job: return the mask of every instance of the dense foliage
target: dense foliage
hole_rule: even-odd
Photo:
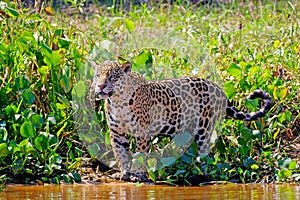
[[[60,14],[56,14],[49,7],[33,12],[28,9],[20,9],[12,2],[0,2],[0,134],[0,182],[53,182],[81,182],[81,174],[86,173],[84,165],[91,163],[99,153],[90,146],[84,146],[82,141],[96,142],[93,138],[82,138],[77,131],[79,125],[75,119],[74,103],[86,95],[88,89],[78,74],[88,74],[85,81],[93,79],[86,59],[118,59],[119,55],[133,63],[134,71],[140,72],[148,79],[158,79],[188,75],[207,77],[223,85],[226,95],[238,107],[252,112],[259,107],[259,101],[244,101],[246,95],[255,89],[260,88],[270,93],[274,101],[273,107],[265,118],[250,123],[229,119],[225,119],[219,132],[215,146],[209,155],[197,161],[196,148],[194,144],[176,161],[170,157],[168,166],[158,169],[155,162],[148,162],[149,177],[154,181],[188,185],[197,184],[203,175],[210,180],[222,180],[238,182],[249,182],[300,181],[300,171],[299,97],[300,89],[300,42],[299,5],[293,1],[258,4],[246,3],[203,7],[179,4],[148,7],[143,5],[118,11],[112,7],[93,8],[93,13],[76,13],[62,10]],[[108,133],[100,101],[100,110],[94,123],[101,126],[101,132],[95,133],[100,139],[109,144]],[[78,4],[79,11],[86,12]]]

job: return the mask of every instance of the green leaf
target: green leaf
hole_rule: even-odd
[[[19,12],[16,10],[12,8],[8,7],[6,7],[7,10],[9,15],[13,17],[18,17],[19,16]]]
[[[176,159],[173,157],[169,157],[165,158],[161,158],[160,161],[162,163],[163,167],[168,166],[174,163],[175,163]]]
[[[62,158],[59,154],[55,153],[54,153],[50,156],[49,161],[50,164],[51,162],[51,165],[56,164],[61,164],[62,162]],[[60,169],[62,167],[58,166],[55,166],[56,169]]]
[[[174,176],[178,176],[178,175],[186,173],[186,170],[182,169],[178,169],[180,170],[177,170],[175,174],[174,175]]]
[[[185,164],[190,164],[192,162],[192,158],[191,157],[186,155],[187,154],[183,154],[181,157],[182,162],[187,163]]]
[[[85,153],[85,151],[80,149],[77,147],[75,147],[75,153],[80,157],[82,157],[83,153]]]
[[[44,76],[48,74],[47,73],[49,72],[49,67],[47,66],[43,66],[39,68],[38,71],[40,74]]]
[[[20,132],[20,133],[24,138],[33,137],[35,134],[34,128],[31,122],[25,122],[21,125]]]
[[[62,88],[63,88],[66,93],[68,93],[71,89],[71,81],[70,81],[68,76],[64,75],[62,76],[61,76],[60,80],[60,84]]]
[[[141,67],[139,66],[146,65],[146,67],[150,68],[153,61],[152,54],[149,52],[143,51],[136,57],[135,62],[136,66]]]
[[[68,123],[68,121],[65,121],[63,125],[57,132],[56,134],[58,138],[62,132],[67,125]]]
[[[283,123],[287,121],[291,122],[293,120],[293,116],[291,112],[288,110],[286,110],[286,111],[280,114],[279,113],[278,120],[280,123]]]
[[[105,144],[107,145],[111,145],[110,139],[110,135],[109,131],[106,131],[105,136]]]
[[[285,169],[283,168],[288,168],[290,163],[292,162],[292,159],[290,158],[286,158],[284,159],[279,161],[278,163],[280,168]]]
[[[252,100],[246,99],[245,102],[245,106],[250,109],[257,109],[257,108],[259,105],[259,101],[256,99]]]
[[[150,170],[148,170],[148,173],[149,179],[153,181],[154,183],[156,181],[157,177],[155,172]]]
[[[256,75],[257,75],[257,73],[261,71],[261,68],[257,66],[252,66],[249,70],[249,76],[252,77]]]
[[[20,151],[24,153],[28,152],[27,151],[27,149],[30,145],[29,138],[25,139],[19,143]]]
[[[30,81],[28,77],[24,75],[16,77],[15,82],[15,86],[17,91],[23,90],[29,88],[30,86]]]
[[[259,165],[255,164],[252,164],[251,167],[252,170],[258,170],[259,169]]]
[[[292,171],[290,170],[283,170],[283,173],[285,177],[290,177],[292,175]]]
[[[227,70],[229,74],[233,76],[238,78],[241,77],[242,73],[241,69],[237,64],[233,63],[231,63],[228,68]]]
[[[243,78],[242,78],[239,83],[240,87],[241,87],[243,92],[245,92],[250,89],[250,86],[247,81]]]
[[[216,169],[212,170],[209,172],[209,175],[213,175],[217,174],[218,170]]]
[[[151,158],[147,159],[147,161],[148,167],[154,169],[153,171],[155,171],[157,167],[157,159],[153,157],[154,158]]]
[[[74,151],[69,151],[69,159],[71,160],[75,160],[75,156],[73,152]]]
[[[174,137],[173,139],[177,147],[181,147],[190,143],[192,138],[193,138],[191,134],[189,132],[185,132],[181,134]]]
[[[65,174],[61,175],[63,176],[63,180],[67,183],[73,183],[73,181],[70,176],[69,176]]]
[[[98,144],[94,143],[93,143],[89,145],[87,149],[89,153],[92,158],[95,158],[100,151],[100,148]]]
[[[31,117],[31,121],[35,128],[41,128],[44,123],[44,119],[38,114],[33,114]]]
[[[125,22],[126,28],[130,31],[128,32],[132,32],[133,31],[135,27],[134,22],[129,19],[125,19]]]
[[[52,66],[56,66],[60,64],[61,58],[60,54],[56,51],[52,51],[51,57],[52,59],[51,58]]]
[[[248,157],[243,164],[245,167],[249,169],[249,167],[250,169],[252,165],[257,163],[256,162],[255,160],[254,160],[250,157]]]
[[[188,154],[186,155],[189,155],[193,157],[197,157],[198,155],[198,144],[196,142],[192,142],[186,153]]]
[[[236,94],[235,88],[234,87],[234,83],[231,81],[227,81],[224,85],[224,90],[226,95],[229,100],[232,99],[233,99],[233,98]]]
[[[275,140],[280,132],[280,128],[279,127],[275,133],[274,132],[273,139]]]
[[[75,97],[82,98],[86,93],[86,86],[84,82],[82,81],[77,82],[74,86],[74,87],[72,91],[72,95],[77,96]]]
[[[31,14],[27,16],[26,19],[27,20],[37,21],[42,20],[42,17],[38,14]]]
[[[51,53],[52,55],[52,50],[51,49],[47,44],[43,43],[41,44],[41,48],[44,53],[47,57],[50,57]]]
[[[77,173],[73,171],[73,172],[67,174],[71,177],[71,178],[75,180],[75,182],[79,183],[80,181],[81,183],[81,176]]]
[[[133,155],[132,163],[132,167],[134,168],[142,166],[144,163],[145,158],[145,154],[141,152],[138,152]]]
[[[280,170],[278,174],[281,179],[287,178],[291,176],[292,175],[292,171],[291,170],[283,169],[281,170]]]
[[[72,41],[68,39],[64,38],[60,38],[58,41],[59,47],[62,48],[69,49],[69,47]]]
[[[296,160],[292,160],[289,164],[288,169],[291,170],[296,170],[297,168],[297,164]]]
[[[47,150],[48,148],[48,140],[44,134],[41,134],[35,138],[34,142],[35,146],[39,151],[43,151],[43,152]]]
[[[2,141],[6,141],[8,136],[8,132],[7,132],[6,128],[2,127],[0,129],[0,143]]]
[[[46,177],[41,177],[41,178],[43,182],[47,182],[49,179]]]
[[[244,172],[242,168],[240,166],[238,169],[238,173],[241,174]]]
[[[29,104],[33,104],[35,100],[35,95],[29,90],[31,89],[26,89],[22,92],[22,96],[23,98],[25,103]]]
[[[56,107],[61,110],[62,110],[68,107],[67,105],[59,103],[56,103]]]
[[[33,170],[28,168],[25,168],[25,173],[32,175],[34,175]]]
[[[1,58],[4,62],[7,58],[6,53],[7,55],[7,50],[6,45],[2,44],[0,44],[0,60]]]
[[[0,158],[4,158],[9,155],[9,152],[8,147],[6,143],[1,143],[0,146]]]
[[[273,91],[273,95],[274,99],[278,100],[278,87],[274,87]]]
[[[26,43],[31,42],[31,44],[36,44],[36,41],[34,37],[33,32],[28,31],[24,30],[22,32],[22,37],[21,39],[24,44],[28,44]]]
[[[57,29],[54,33],[54,37],[61,37],[63,33],[64,30],[62,29]]]
[[[280,91],[279,96],[279,98],[283,100],[283,98],[284,100],[288,93],[288,87],[287,87],[285,88],[284,88]]]
[[[59,145],[58,141],[56,136],[52,134],[49,134],[48,138],[49,144],[50,147],[54,146]]]
[[[69,151],[72,147],[72,143],[70,141],[66,141],[67,147],[68,145],[68,149]]]
[[[222,154],[227,152],[226,149],[225,145],[223,141],[224,140],[218,139],[217,139],[215,143],[215,147],[217,148],[218,152],[220,152]]]
[[[57,186],[60,182],[60,177],[58,176],[56,176],[51,179],[51,183],[57,184]]]

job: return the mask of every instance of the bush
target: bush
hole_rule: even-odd
[[[110,7],[97,9],[102,14],[83,18],[75,13],[73,17],[53,15],[54,11],[50,7],[33,14],[18,8],[11,2],[0,2],[0,77],[0,164],[1,182],[29,182],[33,181],[58,183],[63,180],[67,182],[81,182],[80,172],[85,157],[96,158],[99,152],[97,148],[81,146],[81,140],[97,143],[96,138],[84,138],[76,132],[80,124],[75,123],[74,96],[80,98],[87,94],[87,90],[79,94],[73,91],[82,87],[77,75],[89,68],[85,58],[100,59],[116,59],[120,55],[133,63],[133,69],[143,74],[148,79],[158,79],[188,75],[207,76],[223,85],[227,96],[241,109],[252,111],[259,107],[259,101],[247,101],[243,103],[245,95],[259,87],[270,93],[274,101],[274,105],[266,117],[248,124],[230,119],[225,119],[217,141],[210,155],[197,160],[194,144],[176,162],[172,157],[164,161],[171,166],[160,169],[156,168],[154,161],[149,162],[149,175],[152,180],[180,184],[199,184],[199,177],[204,174],[211,180],[224,180],[244,182],[299,181],[299,141],[299,78],[299,28],[297,16],[298,9],[292,2],[267,3],[256,10],[250,2],[247,6],[235,4],[219,7],[201,8],[178,5],[166,7],[133,7],[131,11],[117,11]],[[108,144],[108,135],[105,120],[101,109],[93,123],[101,125],[101,132],[88,137],[96,137]],[[85,80],[92,80],[92,71],[89,76]]]

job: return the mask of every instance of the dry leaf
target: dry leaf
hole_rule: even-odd
[[[46,7],[45,9],[44,7],[44,10],[48,16],[49,15],[54,16],[55,14],[54,10],[50,7]]]

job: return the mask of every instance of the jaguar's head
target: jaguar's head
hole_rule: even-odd
[[[109,61],[106,61],[98,65],[98,64],[91,62],[91,63],[94,69],[94,78],[93,83],[95,88],[95,92],[98,97],[102,99],[106,99],[110,97],[114,94],[115,90],[123,84],[125,84],[121,82],[124,81],[127,73],[130,73],[131,69],[131,63],[119,64],[121,63]]]

